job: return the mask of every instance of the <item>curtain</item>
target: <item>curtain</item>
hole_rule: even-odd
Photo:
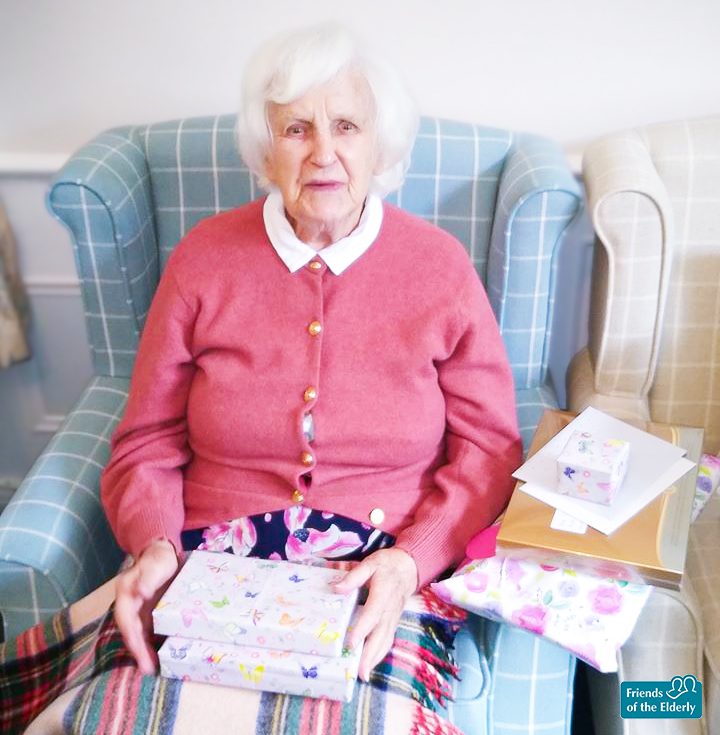
[[[0,205],[0,368],[4,368],[15,362],[27,359],[30,355],[26,332],[29,318],[28,301],[19,274],[15,241],[4,209]]]

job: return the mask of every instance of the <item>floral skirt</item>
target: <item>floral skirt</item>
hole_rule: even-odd
[[[360,560],[376,550],[393,545],[394,537],[369,525],[335,514],[313,510],[300,505],[284,510],[244,517],[212,525],[206,528],[186,531],[180,536],[184,550],[199,549],[267,559],[284,559],[295,562],[305,562],[313,559]]]

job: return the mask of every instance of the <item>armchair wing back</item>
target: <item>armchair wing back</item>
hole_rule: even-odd
[[[576,357],[569,376],[571,408],[578,409],[592,402],[625,417],[640,416],[663,422],[705,427],[705,451],[720,452],[720,117],[654,125],[609,136],[587,147],[583,165],[591,218],[599,241],[595,253],[589,347]]]

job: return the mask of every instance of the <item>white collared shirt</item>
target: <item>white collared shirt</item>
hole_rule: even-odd
[[[383,216],[382,200],[377,195],[369,194],[357,226],[350,234],[318,251],[300,240],[296,235],[286,217],[280,190],[273,189],[264,203],[263,215],[266,232],[275,251],[292,274],[306,265],[315,257],[321,258],[335,275],[339,275],[360,257],[376,239],[381,227]]]

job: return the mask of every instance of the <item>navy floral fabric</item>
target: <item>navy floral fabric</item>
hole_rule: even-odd
[[[394,537],[370,525],[339,515],[320,511],[297,505],[284,510],[243,517],[212,525],[206,528],[184,531],[181,540],[185,550],[197,549],[221,552],[230,552],[243,556],[253,556],[266,559],[283,559],[296,562],[303,562],[318,558],[341,560],[360,560],[375,550],[393,545]]]

